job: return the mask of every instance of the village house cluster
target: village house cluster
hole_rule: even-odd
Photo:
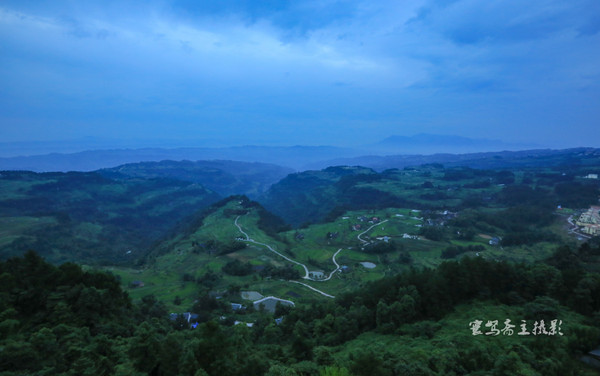
[[[372,225],[372,224],[376,224],[380,222],[380,219],[377,217],[372,217],[360,216],[356,218],[362,223],[360,223],[351,225],[351,227],[350,227],[352,231],[359,231],[363,229],[365,229],[369,226],[364,226],[365,223]]]
[[[600,206],[591,206],[587,211],[582,214],[576,222],[577,226],[581,227],[581,232],[588,234],[593,236],[600,235]]]

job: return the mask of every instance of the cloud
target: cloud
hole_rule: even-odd
[[[367,134],[376,139],[398,132],[398,128],[453,132],[473,131],[484,117],[492,132],[509,133],[498,130],[499,117],[512,118],[515,137],[523,128],[522,111],[532,111],[529,137],[538,133],[540,128],[568,116],[552,116],[540,106],[525,106],[540,99],[552,111],[567,111],[579,103],[593,102],[600,85],[600,51],[589,46],[600,45],[600,8],[594,0],[553,1],[477,0],[341,1],[153,1],[27,2],[7,0],[0,5],[0,42],[3,46],[0,96],[2,113],[21,122],[3,122],[17,134],[23,123],[42,124],[52,121],[75,124],[62,130],[81,133],[102,131],[135,134],[141,123],[158,131],[169,124],[169,132],[186,134],[200,123],[216,135],[236,131],[242,123],[273,133],[321,134],[326,126],[331,136],[352,127],[352,134]],[[577,115],[582,128],[593,123],[599,112],[590,104]]]
[[[540,0],[523,2],[515,0],[492,0],[488,1],[466,0],[447,2],[432,2],[422,8],[418,16],[409,21],[423,27],[430,27],[457,44],[500,43],[507,43],[543,39],[552,37],[571,30],[588,30],[588,32],[597,32],[599,27],[598,18],[600,7],[597,2],[590,0],[575,0],[568,2],[553,0]]]

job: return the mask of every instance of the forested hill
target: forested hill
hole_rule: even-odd
[[[369,193],[356,186],[358,182],[369,182],[381,180],[381,176],[371,169],[359,167],[344,167],[330,167],[320,171],[307,171],[289,175],[273,186],[262,196],[258,200],[270,211],[280,216],[295,227],[307,222],[317,222],[322,220],[336,207],[346,206],[355,201],[360,201],[363,207],[370,205],[377,205],[381,207],[398,206],[398,202],[392,201],[386,201],[389,195],[379,195],[378,197],[360,198]]]
[[[537,215],[549,219],[548,214],[559,205],[575,208],[582,208],[597,203],[600,192],[597,180],[584,178],[587,174],[598,171],[597,165],[570,164],[568,159],[558,159],[553,166],[546,168],[481,169],[463,167],[446,167],[440,164],[429,164],[401,169],[391,169],[379,172],[363,167],[330,167],[320,171],[307,171],[290,175],[275,184],[258,200],[269,210],[295,226],[331,220],[348,210],[410,207],[425,210],[448,210],[457,211],[466,209],[489,208],[504,209],[512,207],[520,213],[537,212],[530,217],[535,226]]]
[[[281,218],[269,212],[260,204],[243,195],[233,195],[220,200],[203,209],[192,214],[175,226],[158,241],[152,247],[144,262],[156,268],[156,256],[175,251],[175,244],[187,243],[193,245],[194,253],[199,253],[199,249],[214,247],[215,253],[225,255],[246,246],[240,242],[234,239],[242,234],[237,231],[233,234],[225,230],[226,224],[232,227],[236,216],[246,215],[252,210],[257,213],[256,228],[270,236],[276,236],[280,232],[292,229]],[[210,240],[205,239],[209,244],[200,245],[196,237],[198,231],[202,230],[205,225],[209,227]],[[218,223],[207,223],[208,216],[217,218]],[[238,209],[226,208],[232,204],[237,204]],[[186,265],[192,269],[197,269],[200,265]]]
[[[548,149],[468,153],[441,153],[429,155],[415,154],[406,154],[404,149],[398,148],[396,153],[390,153],[386,156],[377,155],[370,155],[348,158],[340,158],[314,163],[307,167],[317,169],[335,165],[360,165],[382,171],[387,169],[408,167],[434,163],[442,164],[448,167],[468,167],[482,169],[505,169],[542,168],[556,166],[570,166],[578,168],[600,164],[600,149],[594,148],[577,148],[556,150]]]
[[[100,170],[99,173],[107,177],[115,179],[138,178],[148,179],[155,178],[166,178],[201,184],[209,189],[218,193],[224,197],[232,195],[241,194],[254,197],[264,192],[273,184],[277,182],[294,171],[288,168],[272,164],[240,162],[223,160],[201,161],[176,161],[166,160],[159,162],[147,162],[128,164],[113,168]]]
[[[66,173],[39,173],[20,171],[1,171],[0,176],[0,226],[2,233],[0,240],[0,259],[22,254],[29,249],[34,249],[52,262],[76,261],[92,264],[131,264],[144,257],[154,242],[164,236],[177,223],[187,216],[219,200],[220,196],[198,184],[170,179],[140,179],[114,180],[97,173],[70,172]]]

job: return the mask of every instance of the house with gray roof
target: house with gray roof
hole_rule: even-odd
[[[277,304],[280,304],[286,306],[290,306],[294,307],[296,305],[291,301],[282,299],[271,296],[266,297],[253,302],[254,308],[259,311],[261,304],[265,310],[274,314]]]

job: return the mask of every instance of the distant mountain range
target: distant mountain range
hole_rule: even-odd
[[[91,150],[72,153],[54,153],[37,155],[5,157],[0,159],[0,170],[26,170],[38,172],[57,171],[92,171],[105,168],[110,168],[129,163],[147,162],[169,160],[180,161],[219,160],[270,163],[298,170],[319,169],[333,165],[348,164],[358,164],[376,168],[378,164],[400,163],[404,165],[420,160],[429,164],[430,158],[421,156],[437,153],[445,153],[462,154],[475,152],[509,150],[523,150],[533,145],[511,144],[500,141],[477,139],[455,136],[419,134],[414,136],[391,136],[377,143],[356,148],[348,148],[329,146],[253,146],[162,148],[116,149]],[[48,150],[43,143],[1,143],[0,148],[0,155],[16,154],[18,150],[23,150],[23,154],[31,153],[35,146],[37,151]],[[439,161],[440,157],[436,156],[435,161]]]
[[[179,161],[186,160],[190,161],[207,160],[228,160],[246,162],[272,163],[296,169],[302,169],[305,165],[339,157],[353,157],[363,155],[359,152],[351,149],[323,146],[303,146],[281,147],[257,146],[245,146],[241,147],[213,148],[137,149],[95,150],[66,154],[55,153],[42,155],[0,158],[0,170],[25,170],[38,172],[57,171],[92,171],[104,168],[110,168],[129,163],[171,160]]]
[[[574,148],[570,149],[555,150],[547,149],[533,150],[489,152],[458,154],[451,154],[447,153],[428,155],[363,156],[352,158],[338,158],[326,161],[321,161],[307,166],[307,169],[317,170],[331,166],[359,166],[368,167],[378,171],[395,168],[402,168],[427,164],[440,163],[447,167],[456,167],[460,166],[482,169],[552,166],[572,159],[576,165],[581,157],[600,157],[600,149],[588,148]]]
[[[540,145],[519,143],[509,143],[497,140],[481,139],[475,139],[466,137],[450,135],[441,135],[425,134],[424,133],[411,136],[391,136],[373,145],[375,150],[388,154],[419,154],[452,153],[459,154],[477,152],[485,152],[507,150],[519,150],[536,148],[540,148]]]

